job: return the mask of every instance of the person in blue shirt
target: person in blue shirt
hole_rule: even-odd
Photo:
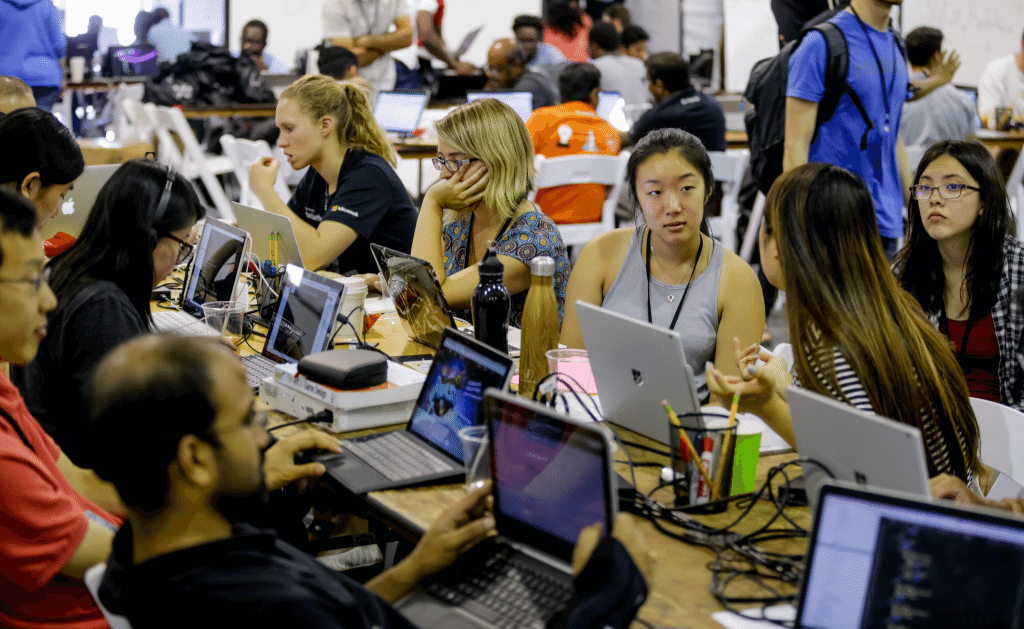
[[[64,83],[62,61],[66,54],[67,40],[58,12],[51,0],[0,0],[0,40],[3,44],[4,52],[0,56],[0,74],[18,77],[31,87],[37,106],[47,111],[51,110],[61,93]]]

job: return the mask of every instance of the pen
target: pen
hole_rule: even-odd
[[[678,429],[681,441],[684,441],[694,461],[696,462],[701,460],[701,454],[697,452],[696,448],[690,440],[678,417],[674,412],[667,400],[662,400],[662,403],[670,420],[674,427]],[[699,464],[697,466],[702,476],[709,485],[712,483],[712,479],[706,470]]]
[[[719,458],[720,462],[719,468],[715,476],[715,482],[712,494],[712,499],[717,500],[722,498],[722,484],[726,475],[726,469],[728,466],[728,462],[732,459],[731,452],[736,424],[736,420],[740,398],[740,393],[736,392],[733,396],[728,423],[728,427],[724,435]]]
[[[702,444],[702,453],[698,463],[698,467],[702,472],[702,477],[698,488],[697,503],[707,502],[710,496],[712,484],[709,477],[708,472],[712,466],[713,462],[713,455],[714,441],[711,436],[704,436]]]

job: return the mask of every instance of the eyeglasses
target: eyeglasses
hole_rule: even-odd
[[[960,198],[963,190],[967,189],[980,192],[980,188],[960,183],[949,183],[938,186],[933,186],[918,184],[909,188],[914,198],[918,200],[930,200],[933,191],[937,191],[940,198],[948,200]]]
[[[479,160],[476,158],[470,158],[462,160],[449,160],[439,157],[435,157],[430,160],[436,170],[440,171],[442,166],[452,173],[457,172],[462,166]]]
[[[179,250],[176,258],[175,265],[183,264],[189,260],[193,252],[195,245],[185,241],[169,233],[164,235],[179,244]],[[190,233],[190,238],[194,231]]]
[[[40,274],[38,278],[34,279],[22,278],[0,278],[0,283],[25,283],[33,285],[36,293],[39,292],[44,284],[49,285],[49,281],[53,270],[49,267],[45,267]]]

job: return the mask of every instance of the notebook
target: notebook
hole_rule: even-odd
[[[505,389],[513,371],[513,359],[450,327],[444,331],[441,342],[415,405],[409,422],[405,429],[360,437],[343,442],[345,451],[340,455],[323,455],[319,460],[324,462],[331,477],[354,493],[359,494],[371,491],[431,483],[455,482],[465,475],[461,441],[458,432],[462,427],[483,424],[483,392],[489,388]]]
[[[99,192],[120,165],[108,165],[86,166],[84,172],[76,180],[57,214],[42,227],[41,234],[43,240],[48,240],[60,231],[77,239],[80,235],[97,197]]]
[[[533,111],[533,94],[530,92],[518,92],[478,91],[468,91],[466,95],[467,102],[472,102],[476,100],[487,98],[493,98],[502,102],[509,106],[522,118],[524,122],[529,119]]]
[[[304,267],[302,256],[291,224],[288,218],[274,213],[235,202],[230,202],[235,215],[238,227],[249,233],[252,240],[252,251],[261,261],[274,259],[271,253],[270,236],[275,235],[277,258],[274,262],[275,266],[293,265]]]
[[[455,321],[430,262],[371,242],[370,247],[388,295],[393,299],[396,310],[406,332],[411,339],[433,348],[437,348],[446,327],[455,327]]]
[[[503,392],[488,391],[485,398],[492,472],[493,513],[500,538],[484,541],[443,572],[425,583],[423,588],[398,603],[397,608],[418,627],[544,627],[548,619],[569,602],[572,593],[571,552],[582,529],[597,522],[610,532],[616,513],[617,502],[609,436],[591,423],[579,423],[546,407]]]
[[[576,310],[605,419],[667,445],[678,444],[677,440],[670,438],[669,422],[662,401],[667,399],[678,416],[699,412],[701,407],[692,372],[687,364],[681,338],[678,332],[636,320],[621,314],[577,300]]]
[[[337,314],[346,294],[344,285],[297,266],[287,264],[282,280],[276,310],[261,354],[242,357],[242,361],[246,368],[247,381],[252,388],[257,389],[261,380],[272,375],[275,365],[282,363],[293,363],[306,356],[318,353],[332,347]]]
[[[791,385],[786,391],[799,458],[821,462],[831,473],[812,463],[801,463],[809,502],[813,506],[823,481],[831,476],[837,479],[924,496],[930,495],[928,470],[922,437],[918,429],[856,408],[843,402]]]
[[[378,124],[383,130],[405,136],[411,135],[418,129],[421,116],[429,98],[429,92],[425,90],[396,90],[379,92],[374,109],[374,117]]]

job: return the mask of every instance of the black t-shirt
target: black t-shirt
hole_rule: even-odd
[[[377,269],[368,244],[375,243],[407,253],[411,250],[417,215],[416,207],[394,169],[380,156],[356,150],[346,152],[340,171],[336,191],[327,196],[327,182],[311,167],[298,185],[287,205],[311,226],[316,227],[323,221],[336,221],[353,229],[359,236],[337,259],[337,271],[342,272],[375,273]]]
[[[631,135],[634,146],[650,131],[666,128],[678,128],[691,133],[697,137],[708,151],[726,151],[724,111],[714,98],[690,87],[681,91],[673,93],[644,113],[634,126]]]

